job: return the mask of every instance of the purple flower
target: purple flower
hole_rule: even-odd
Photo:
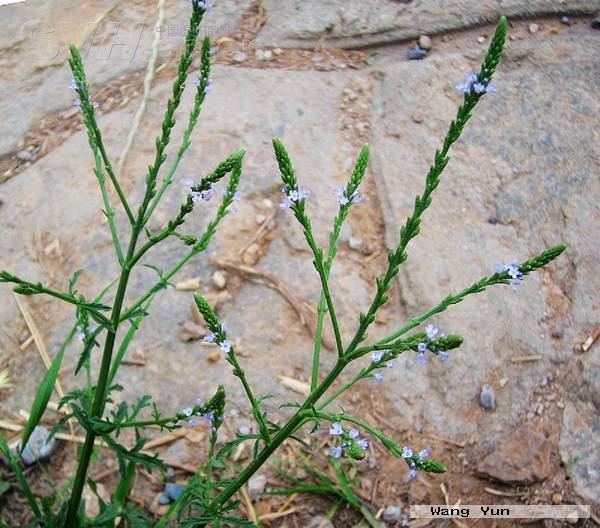
[[[203,341],[207,343],[215,343],[217,339],[215,334],[214,333],[210,333],[205,336],[204,335]]]
[[[211,0],[186,0],[193,5],[198,7],[205,11],[212,9],[213,5]]]
[[[406,446],[404,446],[402,450],[402,452],[401,457],[404,459],[411,458],[413,455],[413,451],[410,447]]]
[[[427,357],[425,353],[419,353],[416,358],[415,361],[416,364],[420,366],[424,365],[427,361]]]
[[[409,479],[411,480],[416,478],[417,476],[416,465],[413,463],[410,464],[410,469],[408,475]]]
[[[281,210],[289,209],[291,206],[293,202],[289,199],[287,195],[286,195],[282,201],[279,206]]]
[[[294,202],[298,202],[308,197],[311,193],[310,189],[306,188],[296,190],[285,187],[281,190],[285,195],[283,200],[280,204],[280,209],[287,209],[291,207]]]
[[[373,373],[373,377],[377,382],[381,382],[384,380],[384,376],[382,372],[378,371],[377,371]]]
[[[394,362],[392,361],[390,361],[386,363],[386,367],[389,368],[394,368]]]
[[[360,434],[358,430],[354,428],[351,428],[349,431],[348,436],[352,439],[353,439],[357,438]]]
[[[437,355],[438,359],[445,362],[446,361],[449,359],[449,355],[447,352],[443,351],[439,351],[436,355]]]
[[[343,451],[342,447],[338,446],[332,446],[330,449],[330,455],[335,458],[341,458]]]
[[[369,443],[368,439],[361,439],[357,441],[357,445],[362,449],[364,450],[368,449]]]
[[[420,353],[424,353],[428,351],[428,348],[426,343],[422,342],[420,342],[417,347],[418,352]]]
[[[192,418],[187,421],[187,423],[188,427],[193,428],[197,426],[198,425],[198,421]]]
[[[436,326],[432,324],[428,324],[426,327],[426,333],[429,340],[432,341],[436,339],[439,333],[439,328]]]
[[[82,326],[77,324],[75,337],[79,342],[83,343],[85,339],[85,333]]]
[[[456,86],[457,90],[467,95],[471,94],[473,92],[479,94],[490,93],[494,93],[497,91],[495,87],[490,84],[491,80],[486,83],[481,81],[477,73],[472,72],[467,75],[465,81]]]
[[[219,343],[219,345],[220,348],[223,352],[228,353],[231,351],[232,345],[230,341],[226,340],[223,341]]]
[[[381,361],[382,358],[384,354],[384,351],[373,351],[371,355],[373,364],[378,362]]]
[[[524,279],[524,275],[518,265],[517,261],[512,261],[511,263],[503,265],[496,265],[494,269],[496,274],[506,271],[510,277],[508,283],[513,291],[517,291],[521,283]]]
[[[190,188],[194,186],[194,180],[188,177],[187,177],[183,179],[182,182],[185,187],[190,187]]]
[[[228,329],[227,325],[223,322],[221,322],[220,325],[221,330],[223,333],[227,333]]]
[[[197,406],[201,406],[205,403],[204,402],[201,398],[197,398],[199,399],[196,399],[196,404]]]
[[[425,460],[429,455],[430,453],[430,451],[427,447],[419,452],[418,456],[421,461]]]
[[[193,413],[193,408],[189,407],[187,407],[182,410],[182,415],[183,413],[186,417],[190,417]]]
[[[351,202],[358,203],[362,202],[364,200],[362,194],[357,190],[349,197],[348,192],[347,186],[342,187],[333,189],[335,194],[338,198],[340,205],[344,206]]]
[[[330,427],[329,434],[332,436],[342,436],[344,432],[343,425],[339,422],[333,422]]]

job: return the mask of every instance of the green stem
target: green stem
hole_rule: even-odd
[[[227,359],[234,368],[234,373],[240,380],[242,384],[253,410],[253,415],[258,424],[262,436],[266,444],[270,444],[271,438],[267,425],[263,416],[258,402],[252,390],[246,377],[245,372],[240,365],[236,356],[233,345],[227,357]]]
[[[101,418],[105,405],[107,384],[113,351],[124,299],[131,269],[129,262],[134,253],[141,227],[138,219],[133,228],[125,262],[122,268],[113,306],[111,321],[113,326],[108,329],[106,338],[91,411],[91,417]],[[70,499],[64,528],[78,528],[78,511],[96,436],[92,431],[88,431],[83,445]]]
[[[233,496],[268,459],[285,440],[296,431],[299,426],[305,421],[305,412],[312,407],[331,385],[347,365],[346,361],[339,358],[337,363],[321,384],[308,397],[304,403],[287,423],[273,436],[272,440],[257,456],[239,475],[236,479],[227,485],[224,489],[214,500],[211,506],[215,508],[223,504]]]

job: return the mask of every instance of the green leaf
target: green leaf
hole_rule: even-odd
[[[31,508],[37,518],[41,518],[41,513],[36,500],[31,489],[28,484],[18,463],[12,454],[8,445],[4,437],[0,435],[0,451],[6,459],[14,473]]]
[[[45,374],[43,379],[38,388],[31,408],[30,415],[24,430],[21,443],[21,450],[25,447],[33,431],[40,421],[46,409],[55,385],[60,369],[66,347],[75,332],[72,331],[69,339],[65,341],[56,355],[50,367]]]

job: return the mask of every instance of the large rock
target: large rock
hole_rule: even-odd
[[[600,503],[600,421],[598,409],[589,403],[578,402],[577,406],[572,403],[567,403],[564,410],[563,419],[563,424],[560,441],[560,454],[569,474],[574,481],[575,489],[585,500],[595,504]]]
[[[476,2],[469,0],[398,0],[378,0],[366,2],[358,0],[336,0],[325,2],[318,0],[298,0],[282,2],[278,0],[266,0],[267,22],[258,37],[258,44],[262,46],[296,47],[311,48],[323,40],[330,46],[353,48],[400,41],[415,38],[422,34],[434,34],[494,22],[502,15],[512,18],[554,14],[593,14],[600,9],[600,0],[574,0],[563,2],[552,0],[484,0]]]
[[[411,353],[396,375],[401,382],[388,399],[416,425],[428,420],[440,433],[451,434],[486,431],[514,425],[523,413],[528,396],[552,365],[568,358],[583,329],[589,328],[598,313],[598,302],[592,292],[600,287],[598,275],[600,232],[594,224],[600,198],[600,183],[597,177],[600,154],[597,127],[600,109],[597,97],[600,81],[594,51],[600,42],[600,34],[587,30],[576,30],[532,44],[512,42],[497,75],[498,94],[484,97],[461,140],[451,153],[451,159],[423,219],[421,235],[408,246],[409,259],[401,268],[399,279],[406,316],[425,312],[451,292],[457,292],[493,271],[494,264],[530,257],[547,247],[561,242],[569,245],[568,251],[547,269],[528,277],[517,294],[506,287],[494,287],[433,318],[447,332],[462,333],[466,342],[446,363],[435,362],[423,370],[413,365]],[[386,221],[388,245],[396,245],[400,228],[412,208],[415,195],[422,192],[424,176],[461,99],[454,86],[464,73],[478,66],[462,56],[433,57],[425,63],[401,63],[382,68],[377,106],[380,118],[374,125],[373,165]],[[496,412],[488,416],[474,407],[481,384],[506,378],[503,389],[493,383],[498,399]],[[539,356],[539,361],[512,364],[514,356]],[[563,339],[551,339],[551,332],[559,325],[565,324]],[[425,117],[421,124],[410,117],[420,111]]]
[[[492,452],[479,461],[477,468],[480,473],[487,477],[507,484],[524,485],[529,485],[547,478],[551,471],[550,454],[550,445],[543,433],[538,432],[531,423],[526,422],[515,430],[497,440]]]
[[[96,92],[113,80],[145,69],[151,54],[152,42],[157,31],[161,33],[159,62],[174,63],[183,47],[191,10],[189,4],[183,0],[166,4],[164,23],[157,27],[156,2],[137,0],[133,2],[121,2],[117,0],[103,0],[99,2],[77,2],[73,0],[46,1],[11,5],[2,7],[3,29],[0,45],[3,80],[0,89],[0,157],[15,150],[29,129],[36,126],[40,118],[68,107],[74,98],[68,87],[72,76],[66,62],[69,44],[74,43],[81,49],[89,79]],[[244,12],[251,4],[251,0],[222,0],[210,11],[202,25],[201,32],[215,39],[233,33]]]

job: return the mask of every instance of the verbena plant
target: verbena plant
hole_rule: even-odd
[[[222,386],[208,402],[199,402],[171,416],[164,416],[148,395],[131,405],[123,402],[105,414],[106,404],[121,387],[113,383],[131,340],[145,317],[156,294],[167,287],[173,276],[191,259],[205,250],[238,193],[244,150],[234,152],[198,182],[189,182],[190,189],[177,215],[156,233],[147,229],[148,222],[174,178],[181,159],[189,146],[206,95],[210,90],[210,42],[205,37],[200,50],[201,69],[195,83],[195,100],[180,147],[160,185],[158,176],[167,158],[165,154],[194,56],[201,21],[209,3],[192,0],[189,29],[156,145],[156,153],[145,180],[145,192],[137,210],[132,208],[114,172],[97,123],[94,104],[79,52],[71,45],[72,84],[86,129],[120,272],[119,277],[91,300],[75,289],[80,271],[75,272],[66,291],[58,291],[2,271],[0,281],[17,284],[13,291],[25,295],[47,294],[75,306],[77,321],[58,352],[37,391],[17,455],[0,439],[0,448],[15,474],[35,517],[34,524],[50,527],[105,526],[147,526],[154,523],[129,500],[134,475],[138,466],[165,471],[165,463],[143,451],[148,427],[170,430],[194,425],[195,416],[209,419],[212,428],[207,461],[155,526],[164,526],[176,516],[182,526],[231,525],[252,526],[252,522],[235,517],[235,494],[287,439],[295,439],[299,429],[310,423],[314,433],[324,421],[333,437],[332,457],[363,458],[369,441],[360,437],[360,429],[380,441],[392,455],[404,460],[412,477],[418,471],[437,473],[447,471],[441,462],[428,458],[428,450],[414,452],[366,422],[343,411],[329,410],[333,402],[362,379],[381,377],[382,370],[403,352],[414,351],[421,364],[431,353],[442,360],[463,342],[460,335],[442,335],[431,323],[423,331],[407,334],[454,304],[493,285],[511,285],[514,289],[525,276],[551,262],[566,248],[561,245],[547,250],[532,259],[499,267],[490,275],[445,299],[383,339],[367,344],[367,331],[384,303],[400,265],[407,259],[406,246],[419,234],[421,217],[431,204],[433,193],[448,162],[449,149],[458,140],[477,103],[492,89],[491,80],[502,55],[508,22],[501,18],[479,72],[470,74],[459,88],[465,96],[427,175],[423,192],[415,198],[414,208],[400,232],[399,244],[388,252],[387,271],[376,279],[376,293],[366,313],[360,314],[357,328],[349,343],[343,339],[331,294],[329,276],[336,254],[341,228],[353,205],[360,200],[359,189],[368,165],[369,149],[364,145],[346,186],[336,192],[340,203],[326,249],[318,246],[305,205],[309,191],[301,187],[283,143],[275,139],[273,144],[283,183],[284,199],[280,207],[291,211],[301,226],[322,286],[314,345],[310,394],[302,404],[287,405],[295,411],[283,425],[271,421],[262,407],[263,397],[255,394],[228,335],[228,330],[202,295],[193,297],[211,333],[204,339],[219,346],[242,384],[257,426],[257,434],[240,435],[217,451],[217,440],[226,402]],[[82,350],[74,373],[87,372],[86,385],[61,399],[68,412],[55,428],[54,432],[68,420],[76,420],[86,432],[68,500],[59,505],[47,499],[37,500],[27,483],[18,459],[33,436],[48,403],[68,344],[74,339],[81,340]],[[118,458],[121,479],[108,504],[100,500],[100,512],[95,518],[86,518],[81,494],[86,483],[95,491],[97,486],[87,474],[96,439],[100,439]],[[124,307],[130,274],[152,248],[169,237],[179,238],[188,250],[168,271],[146,264],[156,270],[159,278],[154,286]],[[195,235],[182,232],[185,220],[195,207],[213,196],[217,183],[229,176],[219,208],[203,233]],[[217,468],[228,453],[243,442],[254,442],[252,461],[233,479],[222,479]],[[319,370],[322,333],[327,313],[333,329],[338,361],[321,379]],[[107,190],[110,181],[129,223],[129,242],[123,246]],[[372,361],[346,383],[329,391],[348,365],[368,355]],[[98,378],[93,382],[89,356],[103,342]],[[127,447],[120,443],[120,433],[127,428],[135,431],[135,445]],[[112,305],[104,301],[116,283]],[[128,325],[117,347],[117,335]]]

